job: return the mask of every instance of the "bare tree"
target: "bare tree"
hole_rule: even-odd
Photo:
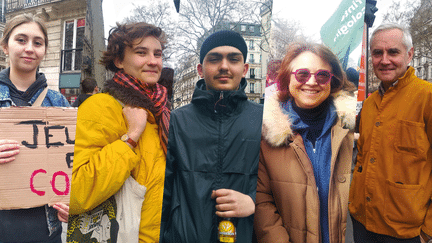
[[[181,1],[180,12],[175,14],[172,4],[157,2],[147,6],[141,5],[136,5],[132,15],[124,20],[124,22],[134,22],[141,21],[153,24],[162,28],[167,34],[169,38],[169,44],[165,53],[167,58],[174,56],[179,60],[184,60],[192,54],[199,56],[199,51],[201,43],[204,39],[212,33],[225,28],[228,23],[238,23],[242,22],[259,23],[259,8],[264,0],[189,0],[185,1]]]
[[[187,56],[193,53],[198,56],[201,42],[212,33],[216,31],[224,28],[223,24],[238,22],[256,22],[256,17],[259,6],[256,1],[244,0],[190,0],[186,1],[181,1],[179,24],[178,26],[179,36],[178,48],[182,51],[183,56]]]
[[[432,2],[429,0],[423,0],[419,6],[414,8],[412,17],[409,22],[411,32],[413,39],[413,44],[416,50],[416,57],[420,58],[421,57],[425,57],[430,59],[432,54],[432,14],[431,16],[432,8]]]
[[[302,27],[298,21],[285,19],[273,18],[272,24],[273,24],[270,44],[271,48],[270,53],[270,58],[274,60],[282,60],[286,53],[286,49],[290,43],[294,42],[305,41],[308,39],[303,33]]]
[[[393,0],[392,3],[385,14],[383,16],[383,22],[391,22],[407,25],[408,27],[410,19],[413,17],[414,10],[415,12],[415,7],[417,4],[418,0],[414,0],[410,2],[406,2],[404,6],[401,2],[397,0]]]
[[[432,12],[432,2],[429,0],[415,0],[408,3],[408,2],[403,6],[399,1],[393,1],[387,12],[384,15],[384,22],[396,22],[409,27],[413,40],[414,49],[416,50],[415,54],[417,58],[418,57],[428,56],[432,51],[432,17],[430,13]]]

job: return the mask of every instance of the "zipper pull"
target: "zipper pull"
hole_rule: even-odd
[[[214,113],[218,113],[217,112],[216,108],[218,104],[223,98],[223,91],[220,91],[220,94],[218,102],[217,100],[214,106]]]

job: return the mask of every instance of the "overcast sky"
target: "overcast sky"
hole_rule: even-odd
[[[153,0],[103,0],[102,6],[103,10],[105,30],[105,38],[107,38],[110,29],[115,26],[115,22],[120,22],[127,17],[131,15],[133,9],[135,4],[137,6],[150,4],[150,3],[155,1]],[[174,5],[173,0],[155,0],[161,2],[168,2],[173,9],[175,9]]]
[[[320,31],[321,27],[332,15],[342,1],[342,0],[329,1],[315,0],[287,1],[288,0],[273,0],[274,16],[291,20],[295,19],[303,29],[303,33],[314,41],[317,42],[321,42],[320,37]],[[377,0],[377,6],[378,10],[374,24],[370,31],[381,23],[384,15],[393,1],[397,1],[401,2],[403,7],[409,0]],[[361,51],[361,44],[355,51],[351,55],[360,57]]]
[[[274,0],[274,14],[281,18],[294,19],[300,22],[301,26],[304,27],[305,34],[315,39],[317,42],[320,38],[319,32],[322,25],[327,21],[337,8],[341,2],[341,0],[328,1],[316,0],[286,1],[288,0]],[[386,13],[388,8],[393,1],[400,1],[404,7],[406,2],[412,2],[412,0],[377,0],[377,4],[378,10],[374,24],[375,27],[382,22],[382,16]]]
[[[304,31],[304,35],[311,37],[313,41],[320,42],[320,36],[319,32],[322,26],[331,16],[340,4],[341,0],[328,1],[318,0],[304,0],[298,1],[288,0],[273,0],[274,16],[278,16],[280,18],[296,19]],[[129,16],[134,8],[134,5],[144,5],[149,4],[151,0],[103,0],[103,8],[105,31],[105,38],[107,38],[109,30],[114,26],[116,22],[121,22],[124,18]],[[378,10],[374,24],[371,30],[382,22],[383,15],[387,12],[388,7],[392,4],[393,1],[400,1],[404,7],[406,2],[412,2],[409,0],[377,0],[377,4]],[[174,5],[173,0],[158,0],[161,1],[168,2],[174,10]],[[354,55],[360,55],[361,48],[359,47],[354,51]]]
[[[147,1],[148,0],[138,0],[140,1],[134,0],[103,0],[102,5],[104,18],[105,38],[109,37],[108,36],[109,30],[113,27],[114,27],[116,22],[121,22],[124,18],[128,16],[133,8],[133,3],[138,5]]]
[[[298,20],[304,28],[307,35],[319,39],[319,31],[322,25],[326,22],[336,9],[341,1],[339,0],[333,1],[311,0],[292,1],[282,0],[274,0],[274,9],[279,9],[273,13],[278,16],[285,16],[288,18]],[[103,0],[103,10],[105,22],[105,33],[108,33],[109,29],[115,25],[115,22],[123,20],[125,17],[129,16],[133,8],[133,4],[140,5],[150,3],[150,0]],[[377,0],[377,6],[379,9],[374,25],[378,25],[382,20],[382,16],[393,1],[399,1],[405,4],[405,2],[410,2],[410,0]],[[161,0],[171,3],[174,10],[174,5],[172,0]]]

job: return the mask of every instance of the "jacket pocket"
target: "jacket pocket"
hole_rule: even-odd
[[[427,205],[428,198],[424,196],[424,190],[423,186],[419,185],[411,185],[395,183],[388,180],[386,180],[385,191],[385,198],[384,209],[385,215],[384,219],[390,226],[394,227],[410,225],[412,227],[417,227],[423,224],[424,219],[427,209],[426,205]]]
[[[425,153],[425,145],[427,144],[429,145],[426,132],[425,131],[425,124],[423,123],[411,121],[403,120],[399,120],[397,124],[396,132],[395,137],[395,150],[399,153],[407,153],[413,155],[419,155]]]
[[[365,186],[364,185],[364,180],[363,165],[361,162],[357,162],[354,168],[352,178],[349,189],[348,205],[349,211],[350,214],[355,215],[360,212],[360,208],[362,203],[360,198],[363,198]]]

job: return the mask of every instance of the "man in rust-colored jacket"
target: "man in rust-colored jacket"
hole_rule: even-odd
[[[385,24],[378,27],[372,35],[370,45],[374,70],[377,77],[382,81],[378,91],[374,92],[364,103],[360,123],[360,137],[358,143],[359,152],[350,190],[349,208],[353,221],[355,242],[428,242],[432,233],[432,206],[431,202],[432,188],[432,84],[416,77],[414,68],[408,66],[414,54],[411,36],[406,29],[396,24]]]

